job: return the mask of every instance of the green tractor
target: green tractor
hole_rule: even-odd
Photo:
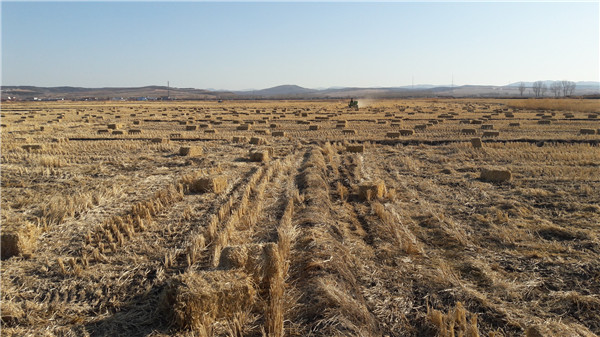
[[[353,99],[352,97],[348,105],[349,110],[350,109],[358,110],[359,106],[358,105],[358,101]]]

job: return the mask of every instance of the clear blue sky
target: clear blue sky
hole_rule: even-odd
[[[2,2],[2,85],[75,86],[88,87],[166,85],[168,80],[174,87],[233,89],[264,88],[284,84],[295,84],[306,87],[357,86],[365,87],[410,85],[413,75],[415,84],[449,84],[454,74],[454,84],[483,84],[502,85],[519,81],[551,80],[598,81],[600,70],[599,1],[579,3],[494,3],[488,2],[428,3],[255,3],[159,2]]]

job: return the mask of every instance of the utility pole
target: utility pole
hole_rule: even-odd
[[[168,94],[167,99],[170,100],[170,84],[168,80],[167,84],[168,88]]]

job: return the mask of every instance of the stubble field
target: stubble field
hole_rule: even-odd
[[[2,335],[117,336],[595,336],[600,335],[600,107],[597,100],[446,100],[362,101],[358,111],[347,109],[344,101],[135,102],[40,102],[3,104],[1,123],[1,203],[2,236],[1,295]]]

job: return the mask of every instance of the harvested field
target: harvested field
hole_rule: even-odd
[[[568,105],[572,100],[535,106],[524,100],[384,100],[348,111],[345,101],[128,102],[40,102],[3,104],[1,143],[2,258],[1,271],[2,335],[116,336],[483,336],[595,336],[600,334],[600,138],[600,120],[587,116],[598,109]]]

